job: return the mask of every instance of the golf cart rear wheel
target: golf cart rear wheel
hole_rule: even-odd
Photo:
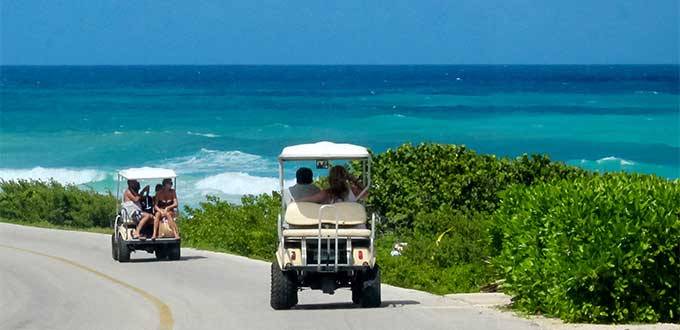
[[[273,262],[271,266],[271,289],[270,304],[273,309],[278,310],[290,309],[298,303],[297,290],[298,292],[297,284],[293,273],[285,272],[279,268],[277,262]]]
[[[164,246],[156,246],[154,250],[155,255],[158,260],[166,260],[168,255],[167,252],[167,248]]]
[[[376,264],[373,269],[366,271],[362,286],[360,301],[362,307],[367,308],[379,307],[381,304],[381,287],[380,270],[378,265]]]
[[[122,239],[121,235],[117,235],[117,243],[116,241],[117,249],[117,254],[118,258],[117,260],[122,263],[123,262],[129,262],[130,260],[130,254],[131,252],[127,245]]]
[[[361,296],[363,285],[363,281],[361,276],[357,275],[351,285],[352,302],[355,304],[360,304],[361,302]]]
[[[115,234],[112,234],[111,237],[111,243],[112,257],[114,260],[118,260],[118,251],[116,243],[116,238]]]
[[[176,244],[171,244],[166,247],[167,254],[169,260],[180,260],[181,254],[180,243],[174,243]]]

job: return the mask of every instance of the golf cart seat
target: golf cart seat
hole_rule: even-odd
[[[335,237],[336,234],[335,225],[337,214],[338,228],[337,235],[340,237],[370,237],[371,231],[365,228],[366,218],[366,212],[364,206],[358,203],[342,202],[328,205],[306,202],[290,203],[286,211],[285,218],[290,228],[283,230],[283,236],[288,237],[319,237],[320,232],[322,237]],[[319,233],[319,220],[324,226]]]
[[[282,234],[286,237],[319,237],[319,229],[307,228],[309,229],[284,229]],[[371,229],[339,228],[338,231],[338,237],[370,237],[371,233]],[[335,237],[335,232],[336,232],[334,228],[322,228],[320,237]]]
[[[342,202],[324,205],[310,202],[295,202],[288,205],[285,214],[285,220],[292,227],[303,227],[318,226],[319,220],[324,224],[329,224],[335,226],[336,214],[339,226],[355,226],[365,224],[367,219],[365,208],[362,204],[353,202]]]

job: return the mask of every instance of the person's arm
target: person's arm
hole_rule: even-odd
[[[154,210],[157,212],[164,213],[164,210],[162,209],[158,206],[158,200],[159,202],[160,198],[158,198],[158,193],[154,198]]]
[[[141,198],[142,197],[133,195],[131,191],[127,189],[126,189],[124,193],[125,198],[128,198],[126,199],[134,202],[138,202]]]
[[[357,200],[367,199],[368,195],[368,189],[363,188],[360,184],[356,183],[352,184],[350,184],[350,188],[351,188],[354,195],[356,196]]]
[[[322,203],[326,201],[328,199],[328,195],[326,191],[324,190],[323,190],[313,195],[298,199],[296,202],[307,202]]]

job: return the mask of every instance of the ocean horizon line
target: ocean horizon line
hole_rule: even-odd
[[[624,67],[645,66],[674,67],[680,67],[680,63],[617,63],[613,64],[591,63],[556,63],[552,64],[538,63],[506,64],[487,64],[479,63],[457,64],[446,64],[442,63],[438,64],[429,63],[397,64],[181,64],[177,63],[173,64],[162,64],[157,64],[0,64],[0,67]]]

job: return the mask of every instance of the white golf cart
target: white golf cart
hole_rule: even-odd
[[[117,189],[116,196],[119,203],[117,209],[117,215],[115,219],[112,223],[113,233],[111,239],[113,259],[122,262],[129,262],[131,252],[144,250],[149,253],[155,253],[157,259],[162,260],[179,260],[181,240],[175,238],[167,223],[164,222],[159,225],[158,237],[154,240],[150,240],[153,230],[153,219],[146,224],[145,227],[140,230],[140,234],[148,238],[145,239],[133,238],[133,232],[139,220],[139,214],[131,214],[122,206],[123,202],[123,194],[120,189],[125,190],[125,187],[121,187],[121,181],[134,180],[142,181],[147,180],[156,180],[151,184],[152,190],[155,183],[167,178],[172,179],[176,189],[176,173],[170,169],[145,167],[141,168],[133,168],[122,170],[117,173]]]
[[[278,220],[278,245],[275,262],[271,264],[271,289],[270,306],[275,309],[289,309],[298,303],[298,290],[304,288],[319,289],[328,294],[333,294],[337,288],[347,287],[351,288],[353,302],[364,307],[376,307],[381,306],[380,271],[375,259],[374,250],[375,224],[377,216],[373,214],[369,223],[364,205],[360,203],[344,202],[324,205],[306,202],[292,202],[288,206],[282,198],[281,211]],[[279,157],[279,172],[281,193],[284,197],[284,163],[292,161],[316,161],[317,168],[328,168],[331,161],[360,161],[363,169],[362,182],[365,187],[370,187],[370,154],[366,148],[360,146],[327,142],[290,146],[283,149]]]

